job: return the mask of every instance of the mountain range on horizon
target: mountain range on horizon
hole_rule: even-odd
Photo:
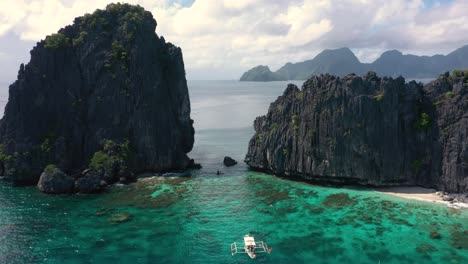
[[[352,73],[362,75],[369,71],[375,72],[379,75],[384,76],[395,77],[402,76],[406,78],[435,78],[444,72],[460,69],[468,68],[468,44],[446,55],[420,56],[408,54],[404,54],[397,50],[390,50],[385,52],[377,59],[371,63],[362,63],[349,48],[329,49],[324,50],[312,59],[296,63],[289,62],[273,73],[268,66],[260,65],[249,70],[242,75],[239,81],[276,81],[299,80],[305,80],[312,76],[327,73],[340,76]]]

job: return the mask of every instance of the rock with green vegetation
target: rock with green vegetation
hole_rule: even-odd
[[[264,66],[260,65],[256,67],[255,67],[244,73],[240,79],[240,81],[283,81],[287,80],[287,79],[280,75],[276,73],[271,72],[271,71],[268,66]]]
[[[52,194],[68,194],[74,192],[74,179],[68,175],[67,175],[61,170],[54,165],[51,164],[46,166],[46,167],[41,175],[37,186],[39,190],[45,193]]]
[[[151,13],[141,7],[121,3],[108,5],[105,9],[76,18],[73,24],[65,27],[41,41],[32,49],[30,63],[20,66],[17,80],[9,88],[9,99],[4,116],[0,123],[0,168],[7,178],[19,184],[37,184],[40,176],[47,164],[55,164],[65,172],[78,180],[86,168],[91,169],[93,175],[108,184],[119,181],[129,182],[139,172],[160,172],[184,170],[194,164],[186,155],[192,148],[194,140],[193,122],[190,117],[190,103],[181,49],[169,43],[155,33],[156,22]]]
[[[245,161],[252,169],[269,172],[287,177],[301,177],[312,181],[339,184],[356,184],[380,186],[395,185],[417,185],[434,188],[450,192],[468,193],[468,87],[463,85],[468,76],[458,70],[455,74],[446,73],[436,80],[424,86],[413,81],[408,83],[401,77],[396,79],[384,77],[380,79],[373,71],[362,77],[352,74],[341,77],[326,75],[315,76],[306,81],[300,90],[294,85],[289,85],[282,96],[270,105],[267,115],[258,117],[254,122],[255,134],[250,142]],[[447,97],[448,92],[453,96]]]

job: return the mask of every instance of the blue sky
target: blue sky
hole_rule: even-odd
[[[295,62],[310,59],[324,49],[331,48],[350,47],[361,61],[370,62],[374,60],[385,50],[397,49],[403,52],[421,55],[446,54],[468,43],[468,0],[391,0],[209,0],[129,0],[122,1],[140,5],[152,12],[158,22],[157,33],[182,48],[186,67],[187,77],[191,79],[238,79],[243,72],[259,64],[268,65],[274,70],[287,62]],[[0,4],[0,85],[15,81],[20,62],[29,62],[29,52],[36,42],[72,22],[74,17],[102,8],[112,1],[104,0],[1,0]]]
[[[430,8],[434,6],[435,5],[440,5],[438,4],[443,5],[449,4],[454,1],[452,0],[424,0],[424,1],[426,8]]]

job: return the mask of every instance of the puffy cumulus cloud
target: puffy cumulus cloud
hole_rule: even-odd
[[[468,43],[468,2],[463,0],[455,0],[449,3],[429,5],[422,0],[294,0],[290,1],[280,0],[275,1],[257,0],[227,0],[221,1],[197,0],[191,7],[177,7],[170,10],[155,8],[154,12],[160,25],[158,31],[166,36],[170,40],[183,47],[189,77],[202,78],[237,78],[243,71],[260,64],[269,64],[273,70],[290,61],[294,62],[310,59],[323,49],[330,48],[349,47],[355,51],[357,56],[365,62],[371,62],[380,56],[382,52],[388,49],[397,49],[418,54],[445,53]],[[210,75],[210,69],[225,69],[221,76]],[[206,74],[200,74],[201,69],[206,69]],[[190,72],[197,72],[196,76],[190,76]]]
[[[468,43],[468,2],[464,0],[456,0],[446,3],[435,4],[418,0],[224,0],[169,0],[129,0],[124,2],[141,5],[152,12],[158,22],[157,34],[164,35],[167,40],[183,48],[188,78],[203,79],[233,79],[249,68],[261,64],[268,64],[274,69],[289,61],[295,62],[311,58],[325,48],[351,47],[359,58],[367,62],[374,60],[386,49],[398,49],[408,52],[422,53],[445,52]],[[104,0],[1,0],[0,5],[0,36],[12,30],[24,40],[38,40],[56,31],[61,27],[72,22],[74,17],[102,8],[112,1]]]
[[[319,16],[320,8],[327,5],[327,1],[306,2],[302,1],[270,1],[262,0],[252,1],[244,0],[238,1],[228,0],[220,1],[198,0],[190,7],[182,7],[168,11],[158,8],[154,9],[159,25],[158,31],[164,35],[173,42],[183,47],[187,70],[190,75],[192,68],[202,67],[225,68],[227,72],[219,76],[191,76],[197,78],[236,78],[245,69],[257,64],[272,64],[276,66],[274,59],[283,62],[303,54],[300,47],[312,43],[333,29],[333,22],[328,18]]]
[[[104,0],[34,0],[1,0],[0,5],[0,36],[4,35],[9,30],[13,30],[24,40],[38,40],[43,38],[47,35],[55,32],[62,27],[72,23],[74,18],[82,15],[86,13],[91,13],[98,8],[102,8],[114,1]],[[169,0],[131,0],[127,1],[121,1],[136,4],[153,7],[158,6],[162,7],[171,5]]]
[[[22,21],[26,14],[25,11],[26,5],[24,2],[15,0],[3,0],[0,4],[0,36],[5,34],[15,26]]]

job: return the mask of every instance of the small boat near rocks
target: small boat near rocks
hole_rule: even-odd
[[[247,254],[250,258],[255,259],[257,255],[255,254],[260,253],[266,253],[270,254],[272,250],[266,243],[262,241],[258,242],[255,241],[254,237],[253,237],[248,234],[244,236],[244,243],[243,247],[239,247],[235,241],[231,245],[231,253],[233,257],[235,254],[242,253]]]

